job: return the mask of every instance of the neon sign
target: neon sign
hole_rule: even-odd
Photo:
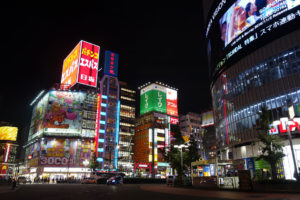
[[[67,57],[64,61],[62,74],[61,83],[62,84],[61,89],[67,89],[78,83],[94,87],[96,87],[97,82],[98,68],[99,57],[100,51],[100,47],[96,45],[84,41],[80,41],[77,45]]]
[[[269,134],[272,135],[280,133],[287,133],[288,129],[286,128],[289,128],[290,132],[293,132],[297,130],[300,132],[300,128],[299,126],[300,122],[300,118],[295,118],[292,120],[288,120],[287,118],[283,118],[281,119],[273,122],[270,126]]]
[[[113,76],[118,76],[118,63],[119,55],[116,53],[114,53],[110,51],[105,51],[105,57],[104,72],[105,74]]]
[[[134,170],[136,173],[136,169],[150,169],[150,174],[152,172],[152,168],[151,163],[135,163]]]

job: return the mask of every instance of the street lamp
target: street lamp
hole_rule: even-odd
[[[295,115],[293,105],[292,105],[288,107],[289,118],[285,117],[286,118],[281,118],[280,121],[283,121],[285,125],[285,126],[287,129],[288,136],[291,149],[293,162],[295,171],[294,170],[294,175],[297,181],[299,180],[299,177],[297,167],[295,156],[292,140],[292,137],[290,132],[289,123],[289,119],[293,119]]]
[[[183,176],[183,162],[182,149],[183,147],[187,147],[187,145],[182,144],[180,145],[174,145],[175,148],[179,148],[180,150],[181,163],[181,167],[182,175]],[[183,177],[182,178],[183,181]]]

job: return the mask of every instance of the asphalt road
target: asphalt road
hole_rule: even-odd
[[[252,200],[256,199],[259,200],[263,199],[272,200],[281,200],[300,199],[300,194],[277,194],[253,193],[249,193],[226,191],[211,191],[195,189],[191,189],[167,187],[166,185],[156,185],[148,184],[142,185],[128,184],[115,186],[99,185],[62,184],[33,184],[31,185],[21,185],[13,192],[10,188],[6,191],[4,190],[0,191],[0,199],[3,200],[52,200],[68,200],[70,199],[79,200],[129,200],[184,200],[188,199],[195,200],[210,200],[247,199]]]
[[[148,191],[141,189],[141,185],[129,184],[113,186],[111,185],[97,185],[63,184],[33,184],[29,185],[19,185],[16,191],[4,192],[0,193],[0,199],[3,200],[70,200],[125,200],[163,200],[170,199],[179,200],[188,199],[195,200],[199,200],[199,197],[193,197],[185,195],[171,194],[167,194],[158,192]],[[201,198],[202,199],[208,199],[210,200],[215,198]],[[142,186],[147,188],[148,185],[142,185]],[[217,198],[215,199],[223,199],[221,198]]]

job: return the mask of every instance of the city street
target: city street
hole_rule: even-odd
[[[28,199],[33,200],[37,199],[42,200],[48,200],[53,199],[57,200],[68,199],[103,199],[107,200],[134,199],[150,200],[171,199],[179,200],[186,199],[206,199],[210,200],[214,199],[218,200],[225,199],[247,199],[252,200],[256,199],[260,200],[264,199],[271,200],[285,200],[298,199],[300,198],[300,194],[266,193],[249,193],[243,192],[221,191],[217,191],[168,187],[165,185],[152,185],[148,184],[142,185],[121,185],[117,186],[97,185],[64,184],[33,184],[31,185],[19,185],[15,192],[8,188],[5,192],[2,187],[0,190],[1,200]]]

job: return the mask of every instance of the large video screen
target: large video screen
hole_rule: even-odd
[[[231,0],[223,1],[217,1],[208,15],[208,22],[206,32],[208,47],[207,51],[209,60],[209,64],[211,69],[210,73],[212,77],[216,76],[219,71],[227,67],[248,53],[265,44],[290,32],[299,28],[300,10],[300,0]]]
[[[299,5],[300,5],[300,1],[292,0],[238,0],[230,7],[219,21],[221,32],[221,38],[224,42],[224,46],[226,46],[240,35],[245,31],[255,24],[262,21],[268,17],[272,15],[281,11],[287,11]]]

